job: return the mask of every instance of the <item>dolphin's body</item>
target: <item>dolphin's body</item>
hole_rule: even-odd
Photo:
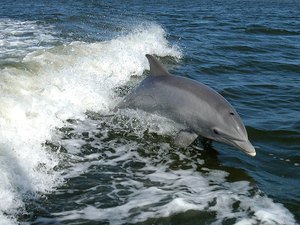
[[[187,147],[200,135],[205,138],[229,144],[239,149],[252,156],[256,155],[255,149],[249,141],[246,129],[237,112],[220,94],[203,84],[187,78],[172,75],[161,65],[157,59],[150,55],[146,55],[150,64],[150,76],[144,79],[136,89],[122,100],[118,107],[125,108],[139,109],[148,112],[157,114],[171,119],[180,124],[184,125],[186,129],[180,131],[175,139],[175,144],[181,147]]]

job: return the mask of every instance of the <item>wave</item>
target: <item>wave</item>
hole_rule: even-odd
[[[59,145],[72,155],[72,165],[65,169],[70,185],[67,190],[60,190],[69,193],[80,190],[84,192],[84,195],[69,196],[76,205],[68,210],[51,212],[53,219],[46,215],[38,218],[38,223],[51,222],[74,223],[80,219],[94,223],[123,224],[148,223],[172,220],[181,213],[201,224],[210,220],[212,224],[221,224],[227,222],[231,224],[294,224],[294,219],[290,212],[280,204],[276,203],[255,187],[240,172],[238,181],[228,181],[229,173],[218,169],[211,169],[204,158],[205,152],[188,149],[184,152],[171,146],[170,140],[164,136],[173,132],[173,125],[168,126],[169,122],[146,113],[134,111],[112,117],[100,117],[94,116],[83,121],[72,121],[60,130],[60,142],[54,143]],[[59,199],[64,195],[60,193],[48,207],[52,208],[52,204],[64,206],[66,199]],[[92,195],[93,202],[89,203]],[[81,180],[77,177],[85,177]]]
[[[16,221],[13,216],[24,210],[24,200],[50,192],[63,182],[59,171],[55,170],[59,163],[59,153],[47,150],[42,144],[47,140],[52,138],[54,128],[63,126],[66,120],[72,118],[85,118],[85,111],[100,111],[106,114],[118,100],[118,96],[113,89],[127,83],[133,75],[141,75],[148,66],[145,54],[155,54],[159,56],[171,56],[177,58],[181,58],[181,51],[175,46],[171,46],[167,41],[165,32],[159,25],[149,24],[138,27],[126,35],[118,37],[109,41],[93,43],[75,42],[50,48],[41,48],[26,55],[21,61],[3,65],[0,72],[0,87],[1,91],[0,102],[0,169],[1,173],[0,182],[0,221],[10,221],[13,225]],[[36,43],[28,43],[23,49],[22,53],[32,51],[31,45]],[[27,38],[19,40],[26,43]],[[33,29],[37,30],[33,22]]]
[[[273,142],[286,143],[297,143],[299,139],[300,134],[298,131],[294,130],[264,130],[251,127],[250,127],[247,129],[248,131],[254,139],[259,140],[272,140]]]
[[[52,46],[60,40],[56,36],[52,26],[43,26],[39,25],[36,21],[24,21],[8,19],[4,18],[0,18],[0,61],[10,61],[24,57],[29,52],[35,51],[41,49]]]
[[[124,35],[108,41],[91,43],[75,42],[50,48],[31,49],[24,46],[24,52],[30,52],[21,60],[2,64],[0,74],[0,87],[1,91],[0,102],[0,170],[3,175],[0,178],[0,223],[9,224],[18,224],[17,216],[25,210],[28,200],[40,198],[62,186],[66,179],[71,181],[80,177],[93,175],[91,182],[79,181],[79,185],[72,190],[85,188],[87,195],[76,195],[80,209],[51,212],[51,217],[58,222],[76,221],[81,218],[90,221],[110,222],[114,224],[150,221],[152,218],[163,217],[193,210],[210,213],[217,224],[231,220],[241,224],[272,223],[294,223],[293,215],[283,206],[274,202],[246,181],[227,182],[228,173],[224,171],[207,169],[199,151],[193,158],[171,148],[168,139],[165,135],[173,132],[173,126],[167,126],[164,119],[136,114],[136,118],[132,119],[109,117],[107,121],[102,119],[89,119],[89,115],[107,115],[120,99],[119,90],[125,89],[128,84],[132,87],[132,77],[141,76],[148,66],[145,54],[155,54],[162,57],[168,56],[177,59],[183,57],[179,47],[170,45],[166,37],[166,33],[159,25],[145,24]],[[58,199],[53,204],[63,207],[66,203],[63,196],[56,196],[52,193],[51,197]],[[39,216],[35,222],[48,222],[52,219]],[[91,195],[97,199],[92,205],[87,204]],[[107,195],[112,201],[103,201]],[[102,178],[95,182],[94,175]],[[120,215],[117,219],[115,213]],[[156,135],[151,134],[152,130]]]
[[[298,31],[292,31],[285,29],[275,28],[269,27],[262,25],[249,25],[245,30],[246,33],[255,34],[275,35],[300,35],[300,32]]]

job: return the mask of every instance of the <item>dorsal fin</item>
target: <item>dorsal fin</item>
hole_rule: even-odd
[[[161,76],[170,75],[170,74],[157,59],[153,56],[149,54],[146,54],[146,56],[149,62],[150,66],[150,76]]]

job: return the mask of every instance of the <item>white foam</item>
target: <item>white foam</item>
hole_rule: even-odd
[[[106,220],[113,224],[120,224],[128,222],[142,222],[150,218],[164,217],[189,210],[208,211],[216,214],[216,225],[229,218],[236,218],[236,224],[295,224],[293,215],[280,204],[274,202],[266,196],[258,192],[252,195],[253,189],[249,183],[244,181],[231,183],[226,181],[227,172],[207,169],[203,172],[197,171],[195,161],[186,164],[193,169],[171,169],[170,164],[174,161],[167,153],[171,151],[170,146],[164,142],[151,159],[139,155],[137,149],[143,147],[134,141],[123,143],[111,141],[107,143],[96,138],[92,144],[98,147],[108,145],[114,152],[107,151],[88,155],[81,154],[81,147],[86,142],[80,138],[64,140],[52,133],[56,127],[62,127],[69,118],[81,119],[87,123],[88,130],[94,127],[97,134],[97,125],[85,118],[85,111],[99,111],[107,114],[119,100],[113,89],[126,84],[132,75],[140,75],[149,67],[144,54],[152,54],[180,58],[181,54],[176,46],[170,46],[166,38],[166,33],[160,26],[148,24],[137,28],[128,34],[106,42],[92,43],[75,42],[70,44],[49,49],[42,48],[27,55],[17,67],[8,67],[0,70],[0,172],[0,224],[16,224],[16,215],[24,210],[24,199],[32,198],[51,191],[62,183],[64,178],[71,178],[87,172],[93,165],[115,165],[124,167],[128,161],[133,159],[145,166],[137,171],[125,170],[130,174],[121,180],[115,179],[113,186],[115,190],[119,182],[131,192],[124,202],[114,207],[102,209],[89,205],[79,210],[64,211],[54,214],[59,221],[82,219],[101,221]],[[166,123],[159,123],[158,127],[149,125],[147,121],[137,125],[132,120],[122,125],[133,129],[136,136],[143,135],[145,128],[158,133],[172,133],[172,126],[166,128]],[[49,152],[42,145],[49,138],[64,146],[68,152],[69,161],[60,158],[59,152]],[[35,44],[13,39],[12,49],[17,46],[24,50],[21,54],[32,50],[30,46]],[[57,172],[54,168],[64,161],[64,170]],[[189,160],[184,154],[176,154],[182,160]],[[80,133],[85,130],[83,126],[76,126]],[[147,120],[160,121],[160,118],[151,117]],[[234,209],[233,204],[239,202],[239,209]],[[33,22],[33,30],[40,30]],[[162,156],[166,157],[164,164],[160,161]],[[10,37],[6,36],[5,42],[11,42]],[[102,133],[105,138],[105,129]],[[201,165],[203,161],[197,161]],[[8,49],[6,54],[10,54]]]
[[[51,139],[53,128],[62,126],[67,118],[84,118],[87,110],[107,112],[114,106],[118,99],[114,92],[114,88],[124,84],[130,79],[131,75],[140,75],[149,66],[144,55],[148,53],[164,56],[180,57],[181,53],[176,47],[170,46],[165,37],[165,32],[159,25],[148,25],[139,27],[129,34],[110,41],[88,44],[90,43],[75,42],[68,45],[55,47],[51,49],[42,48],[29,54],[15,67],[5,67],[0,72],[0,87],[1,91],[0,102],[0,168],[1,172],[0,181],[1,200],[0,205],[0,216],[14,223],[10,216],[18,213],[24,206],[24,198],[30,198],[39,193],[43,194],[52,190],[62,182],[60,174],[63,171],[54,171],[59,162],[59,154],[47,151],[42,145],[47,139]],[[45,29],[41,29],[35,22],[23,22],[19,24],[14,21],[6,21],[0,20],[1,35],[4,39],[1,43],[1,48],[8,43],[11,48],[6,48],[4,54],[10,54],[10,49],[20,48],[20,54],[33,50],[37,42],[49,37]],[[32,43],[26,35],[29,29],[35,38]],[[14,28],[10,28],[13,23]]]
[[[256,195],[251,197],[249,192],[246,194],[232,191],[232,189],[246,187],[244,182],[224,183],[229,189],[224,189],[219,184],[211,185],[209,184],[215,176],[207,176],[206,178],[200,173],[193,171],[164,171],[158,168],[158,170],[149,176],[145,176],[145,180],[149,177],[151,181],[160,181],[161,188],[153,186],[147,187],[139,183],[138,188],[133,190],[125,204],[114,207],[102,209],[89,205],[80,210],[67,211],[55,213],[59,221],[82,219],[97,221],[108,221],[112,224],[137,223],[148,220],[146,219],[167,217],[179,213],[191,210],[216,213],[216,220],[213,224],[221,224],[231,218],[236,220],[235,224],[247,224],[251,225],[258,224],[290,224],[288,225],[296,224],[290,212],[284,208],[281,204],[277,204],[267,197]],[[232,206],[240,201],[239,207],[235,210]],[[221,172],[225,177],[227,173]],[[247,189],[251,188],[248,183]],[[209,206],[214,202],[214,206]],[[154,180],[150,178],[156,177]]]
[[[53,30],[51,26],[43,26],[39,25],[34,21],[25,21],[15,20],[4,18],[0,18],[0,59],[7,60],[12,58],[25,56],[28,52],[47,47],[54,43],[58,40],[53,34]]]
[[[231,219],[232,223],[240,225],[247,224],[266,224],[270,225],[281,224],[296,225],[294,217],[283,205],[276,203],[251,185],[248,181],[227,182],[228,172],[203,168],[199,172],[199,168],[204,162],[194,160],[189,157],[181,156],[181,152],[171,152],[175,150],[162,141],[158,150],[153,152],[154,148],[150,148],[149,153],[144,147],[144,143],[124,140],[103,142],[107,137],[96,138],[96,134],[105,130],[123,131],[122,127],[128,129],[127,123],[109,123],[109,118],[104,122],[110,124],[108,128],[102,127],[87,120],[74,126],[68,125],[73,128],[72,132],[80,134],[86,130],[94,140],[87,143],[99,150],[88,156],[80,153],[81,146],[77,146],[77,151],[73,150],[73,145],[69,148],[70,141],[62,140],[61,144],[69,151],[78,156],[77,165],[69,168],[67,177],[78,177],[80,173],[84,174],[89,172],[95,165],[99,166],[99,173],[115,177],[108,184],[99,182],[99,186],[105,186],[113,191],[109,193],[99,193],[100,197],[107,195],[118,200],[118,192],[125,190],[129,193],[124,197],[120,197],[119,204],[108,207],[103,206],[104,202],[98,202],[96,197],[93,205],[82,204],[80,209],[54,213],[56,220],[61,221],[75,221],[79,219],[103,222],[107,221],[111,224],[121,224],[145,222],[149,219],[167,217],[190,210],[207,213],[214,216],[214,224],[222,224]],[[137,118],[142,123],[143,127],[133,125],[133,134],[138,137],[146,130],[152,126],[152,118],[148,115],[144,118],[145,114],[136,114]],[[174,154],[191,169],[172,169],[173,159]],[[116,171],[110,171],[100,170],[106,165],[121,169]],[[138,168],[126,166],[131,162],[140,163]],[[170,123],[160,120],[162,130]],[[150,156],[139,155],[139,149],[143,149]],[[75,143],[83,138],[72,138]],[[106,149],[114,149],[114,152],[104,151]],[[92,190],[98,190],[96,185]],[[80,201],[85,202],[85,196]],[[140,137],[141,141],[147,137]],[[97,142],[102,145],[96,146]],[[176,160],[175,164],[181,163]]]

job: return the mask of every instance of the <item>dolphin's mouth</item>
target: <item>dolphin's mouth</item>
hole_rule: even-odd
[[[255,149],[248,139],[243,139],[238,137],[232,136],[227,135],[229,134],[223,133],[222,134],[222,139],[219,141],[226,143],[235,147],[239,149],[245,153],[253,157],[256,156],[256,151]]]
[[[256,156],[256,151],[252,144],[247,140],[248,141],[233,141],[233,144],[238,148],[247,154],[253,157]]]

